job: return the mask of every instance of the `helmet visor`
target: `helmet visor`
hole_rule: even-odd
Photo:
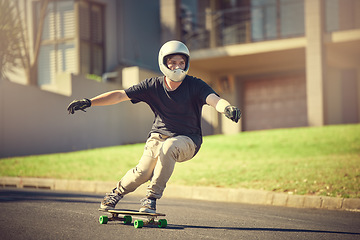
[[[174,53],[176,54],[171,54],[164,57],[163,60],[163,64],[169,69],[168,65],[168,61],[174,57],[174,56],[178,55],[182,57],[185,62],[185,68],[183,69],[187,69],[188,63],[188,56],[184,54],[180,53]]]

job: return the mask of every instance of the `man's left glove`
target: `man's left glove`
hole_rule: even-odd
[[[240,109],[237,108],[237,107],[229,105],[229,106],[226,107],[224,113],[226,117],[237,123],[241,117],[241,113]]]
[[[67,109],[69,113],[70,114],[74,114],[76,110],[81,110],[85,112],[86,112],[85,109],[91,106],[91,101],[89,99],[85,98],[81,100],[75,100],[70,103]]]

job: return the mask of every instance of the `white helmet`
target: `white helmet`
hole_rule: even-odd
[[[173,40],[174,41],[169,41],[164,44],[161,48],[159,52],[158,59],[159,66],[161,71],[166,77],[175,82],[182,82],[185,77],[189,69],[189,65],[190,55],[189,51],[185,44],[179,41]],[[168,55],[179,54],[186,56],[186,65],[184,70],[180,69],[171,70],[167,67],[166,58]]]

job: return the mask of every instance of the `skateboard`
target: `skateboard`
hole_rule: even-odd
[[[99,211],[106,212],[111,214],[111,218],[106,215],[99,216],[99,220],[100,224],[107,224],[109,220],[110,221],[123,221],[125,225],[126,224],[131,224],[132,222],[132,218],[139,218],[135,220],[133,224],[135,228],[142,228],[143,226],[152,225],[156,225],[160,228],[166,228],[167,226],[167,220],[165,219],[156,219],[160,216],[166,216],[165,214],[161,213],[151,213],[141,212],[133,210],[123,209],[110,209],[106,210],[102,209],[99,209]]]

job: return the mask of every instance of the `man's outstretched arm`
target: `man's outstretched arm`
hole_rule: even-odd
[[[116,91],[112,91],[101,94],[91,99],[92,106],[100,106],[111,105],[119,103],[125,101],[130,100],[124,90],[114,90]]]
[[[69,104],[68,108],[67,109],[69,113],[70,114],[74,114],[76,110],[81,110],[85,112],[85,109],[91,106],[100,106],[111,105],[126,101],[131,99],[129,98],[124,90],[116,90],[114,91],[110,91],[99,95],[91,99],[83,98],[85,99],[79,100],[75,100]]]

